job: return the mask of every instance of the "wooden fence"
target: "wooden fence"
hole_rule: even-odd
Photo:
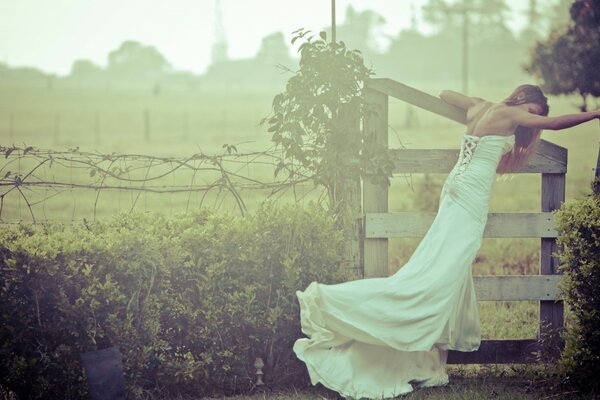
[[[557,285],[561,277],[558,270],[559,260],[551,254],[557,250],[556,239],[557,234],[551,212],[560,207],[565,198],[565,174],[567,170],[567,149],[542,139],[537,152],[519,173],[541,173],[541,213],[490,213],[484,232],[484,237],[535,237],[541,240],[541,262],[539,275],[518,276],[473,276],[478,300],[503,301],[534,300],[540,303],[540,321],[537,338],[510,340],[483,340],[478,351],[472,352],[450,351],[447,363],[526,363],[535,361],[534,353],[539,351],[549,356],[539,337],[549,337],[563,326],[563,302],[557,295]],[[377,185],[364,181],[362,196],[361,259],[363,278],[388,276],[388,238],[399,237],[422,237],[430,226],[437,213],[419,212],[388,213],[388,188],[386,184]],[[388,100],[390,96],[461,123],[465,123],[466,115],[464,110],[448,104],[437,98],[390,79],[372,79],[366,88],[367,101],[376,105],[378,114],[364,119],[362,129],[375,135],[375,140],[388,146]],[[459,149],[391,149],[395,156],[395,173],[448,173],[457,161]]]

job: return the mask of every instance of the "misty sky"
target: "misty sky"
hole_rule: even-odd
[[[76,59],[90,59],[102,66],[106,65],[107,54],[129,39],[155,46],[171,63],[175,68],[199,73],[204,71],[210,61],[211,48],[214,37],[214,0],[0,0],[0,60],[12,66],[36,66],[47,72],[67,74]],[[289,43],[292,31],[303,27],[317,32],[330,24],[330,0],[325,0],[222,0],[223,20],[229,45],[229,57],[234,58],[254,57],[264,36],[279,31],[284,33]],[[337,0],[338,23],[343,23],[346,7],[350,4],[357,10],[372,9],[385,17],[388,23],[382,33],[394,35],[410,24],[412,3],[419,19],[420,9],[427,0]],[[512,9],[510,26],[517,31],[523,28],[528,0],[507,0]],[[422,21],[418,27],[426,33],[429,29]]]

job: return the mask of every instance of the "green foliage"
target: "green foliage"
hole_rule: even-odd
[[[84,398],[87,390],[80,361],[82,352],[118,345],[123,355],[127,387],[132,398],[139,398],[151,392],[202,395],[237,393],[252,390],[256,377],[253,365],[257,356],[265,361],[265,380],[268,386],[305,382],[307,377],[302,365],[292,353],[292,344],[301,335],[295,291],[303,289],[313,280],[325,283],[341,282],[352,278],[342,266],[343,241],[341,233],[330,216],[315,204],[305,208],[291,206],[280,208],[266,203],[258,212],[245,218],[214,214],[204,210],[171,218],[149,213],[122,214],[109,221],[72,225],[20,226],[0,231],[0,387],[14,391],[22,399]]]
[[[587,99],[589,95],[596,97],[600,96],[600,74],[598,66],[600,62],[600,23],[600,0],[575,0],[571,6],[570,11],[572,20],[570,25],[565,28],[560,27],[553,30],[546,41],[537,43],[532,52],[531,60],[524,69],[541,81],[542,88],[549,93],[555,95],[577,93],[582,97],[581,111],[587,111]]]
[[[331,200],[335,200],[336,187],[344,179],[361,176],[389,183],[393,164],[384,150],[385,146],[376,144],[372,137],[372,132],[360,132],[360,118],[377,113],[373,105],[366,102],[364,95],[364,83],[375,73],[365,66],[360,50],[348,50],[343,42],[327,42],[325,32],[321,32],[317,38],[300,28],[292,39],[292,44],[299,40],[305,41],[298,47],[301,54],[298,71],[288,80],[285,91],[274,96],[272,115],[261,122],[269,125],[268,132],[272,133],[272,141],[284,150],[284,157],[276,168],[275,176],[284,171],[291,177],[303,176],[313,178],[315,182],[328,188]]]
[[[567,325],[566,344],[562,360],[568,388],[588,392],[600,393],[600,382],[596,379],[600,372],[600,194],[596,193],[585,198],[578,198],[564,204],[555,216],[559,234],[557,241],[562,248],[559,254],[561,263],[560,269],[565,273],[561,288],[572,314],[572,321]]]

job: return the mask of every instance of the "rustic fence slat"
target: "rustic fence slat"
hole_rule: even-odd
[[[562,203],[565,199],[565,173],[561,174],[542,174],[541,187],[541,211],[548,212],[559,209]],[[564,321],[564,305],[562,301],[540,301],[540,321],[539,334],[541,338],[555,335],[554,331],[563,327]],[[541,238],[540,261],[540,274],[545,275],[558,275],[562,273],[558,270],[559,259],[552,254],[559,251],[555,238]]]
[[[459,150],[455,149],[391,149],[395,162],[394,173],[448,173],[455,164],[458,158]],[[562,173],[566,172],[567,168],[566,164],[561,161],[536,152],[523,168],[515,173]]]
[[[553,300],[560,299],[557,287],[562,278],[561,276],[535,275],[504,275],[500,276],[473,276],[473,278],[477,299],[487,301],[522,301]]]
[[[384,144],[387,148],[388,142],[388,96],[379,92],[365,88],[365,98],[367,102],[375,105],[377,109],[377,115],[365,117],[363,123],[363,128],[366,135],[371,136],[378,142]],[[364,263],[363,278],[388,276],[388,240],[385,238],[364,238],[363,249]],[[363,213],[376,212],[388,212],[388,188],[385,183],[377,184],[373,184],[368,178],[363,181]]]
[[[483,237],[520,237],[555,238],[558,233],[555,228],[552,213],[546,212],[542,213],[489,213],[487,223],[483,233]],[[365,215],[365,232],[366,238],[385,238],[420,237],[424,235],[430,227],[438,213],[432,212],[398,212],[396,213],[369,213]]]
[[[513,340],[482,340],[479,349],[473,352],[449,351],[447,362],[449,364],[479,364],[502,363],[536,363],[536,358],[535,354],[540,347],[536,339],[515,339]]]
[[[460,123],[465,123],[466,119],[466,111],[456,106],[451,105],[436,97],[396,81],[386,78],[377,78],[368,81],[368,87],[390,96],[434,113],[445,117]]]

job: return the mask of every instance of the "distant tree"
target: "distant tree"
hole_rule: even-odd
[[[261,46],[256,56],[256,60],[270,64],[285,64],[291,62],[291,58],[289,54],[289,48],[286,43],[283,33],[278,32],[267,36],[262,39]]]
[[[502,35],[509,31],[506,24],[507,14],[509,10],[505,0],[429,0],[423,7],[423,19],[439,32],[460,29],[463,23],[463,10],[467,10],[469,17],[469,22],[471,26],[479,32],[487,31],[496,33],[501,30]]]
[[[44,83],[47,85],[49,80],[55,78],[55,75],[45,73],[37,68],[29,67],[12,67],[4,63],[0,63],[0,82],[23,83]]]
[[[527,12],[527,22],[524,28],[520,33],[519,37],[519,41],[524,44],[529,48],[531,47],[539,40],[543,37],[542,30],[541,22],[544,18],[543,19],[543,14],[540,10],[538,0],[529,0],[529,4]]]
[[[600,0],[575,0],[570,7],[571,22],[568,26],[561,28],[554,28],[547,40],[538,43],[533,49],[530,62],[525,66],[525,70],[537,78],[541,83],[542,88],[549,93],[557,95],[577,93],[582,97],[581,111],[587,111],[587,101],[589,96],[598,97],[600,93]]]
[[[346,10],[345,20],[343,24],[338,25],[336,31],[336,38],[338,42],[342,41],[349,47],[360,49],[365,59],[371,58],[374,55],[380,53],[380,49],[377,40],[378,31],[383,27],[386,21],[384,17],[372,10],[357,11],[350,4]],[[325,31],[329,38],[331,36],[331,31],[328,27]]]
[[[91,61],[82,59],[80,60],[76,60],[72,65],[71,69],[70,76],[76,78],[91,78],[96,77],[102,72],[102,68]]]
[[[600,27],[600,0],[575,0],[570,7],[570,15],[576,26],[580,29],[588,28],[592,29]]]
[[[454,12],[455,8],[452,3],[445,0],[430,0],[422,7],[423,17],[424,21],[430,25],[439,32],[449,30],[459,29],[461,25],[461,14]]]
[[[155,78],[171,70],[171,66],[164,56],[153,46],[146,46],[134,41],[124,41],[119,48],[109,53],[108,58],[108,65],[107,72],[121,77],[146,79],[149,78]]]

